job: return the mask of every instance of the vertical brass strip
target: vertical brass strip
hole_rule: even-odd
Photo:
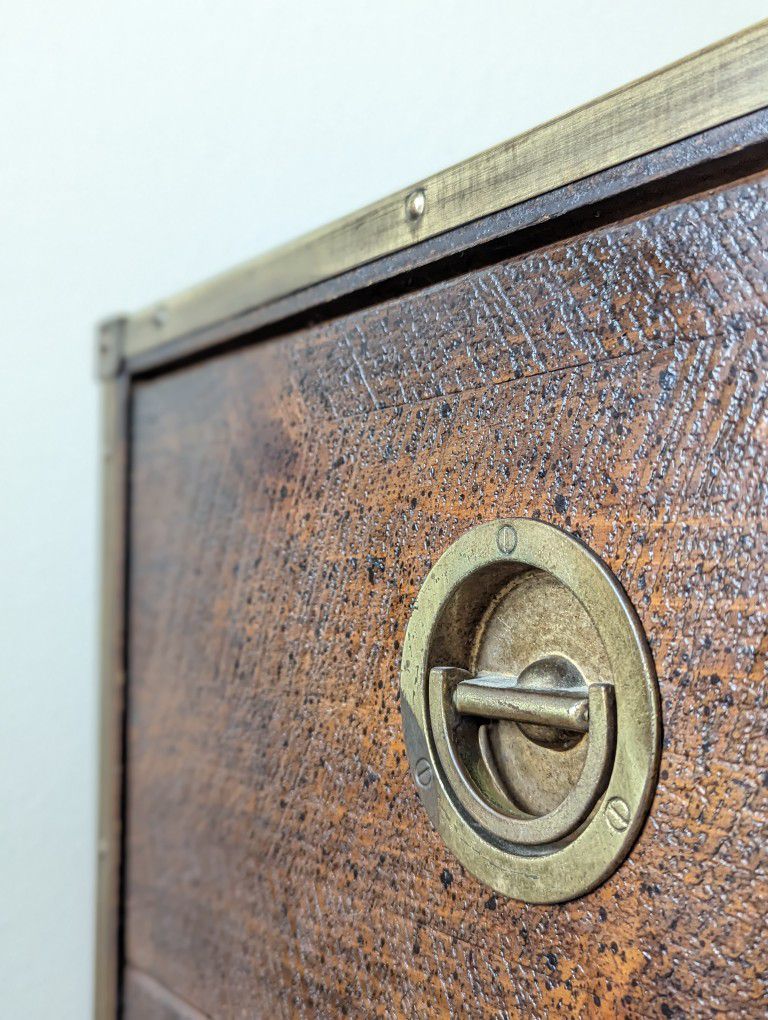
[[[121,846],[123,708],[125,679],[124,646],[127,456],[126,428],[128,404],[128,378],[123,374],[101,381],[101,604],[99,665],[100,677],[100,722],[97,904],[94,1016],[99,1020],[112,1020],[118,1013]]]

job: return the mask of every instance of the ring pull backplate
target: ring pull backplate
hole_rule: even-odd
[[[630,849],[650,805],[658,769],[660,725],[657,688],[651,658],[638,620],[621,587],[602,562],[577,539],[538,521],[506,520],[472,529],[449,548],[427,577],[417,601],[405,641],[401,679],[407,747],[417,786],[427,809],[449,846],[473,873],[501,893],[533,902],[558,902],[583,894],[609,876]]]

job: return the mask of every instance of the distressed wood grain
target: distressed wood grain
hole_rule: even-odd
[[[765,1007],[766,704],[767,304],[768,178],[757,176],[345,317],[142,382],[133,393],[126,877],[127,1013],[141,1015],[135,975],[148,975],[206,1016],[763,1016]],[[566,906],[529,906],[497,897],[464,872],[429,825],[407,770],[398,704],[399,652],[413,600],[432,563],[447,545],[473,524],[507,514],[540,517],[578,533],[613,568],[639,611],[658,667],[665,730],[660,782],[649,822],[626,864],[599,890]]]

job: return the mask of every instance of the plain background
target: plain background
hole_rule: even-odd
[[[123,0],[0,0],[0,576],[0,1017],[15,1020],[87,1018],[91,1008],[94,908],[97,693],[95,659],[98,606],[97,387],[92,377],[93,323],[107,314],[138,308],[427,175],[759,20],[765,5],[757,0],[689,0],[508,2],[498,0],[350,2],[338,0]]]

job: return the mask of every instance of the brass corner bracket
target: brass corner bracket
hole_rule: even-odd
[[[123,368],[125,355],[125,342],[128,320],[128,315],[117,315],[105,320],[98,324],[96,331],[96,348],[95,357],[97,378],[101,380],[112,379],[119,375]]]

